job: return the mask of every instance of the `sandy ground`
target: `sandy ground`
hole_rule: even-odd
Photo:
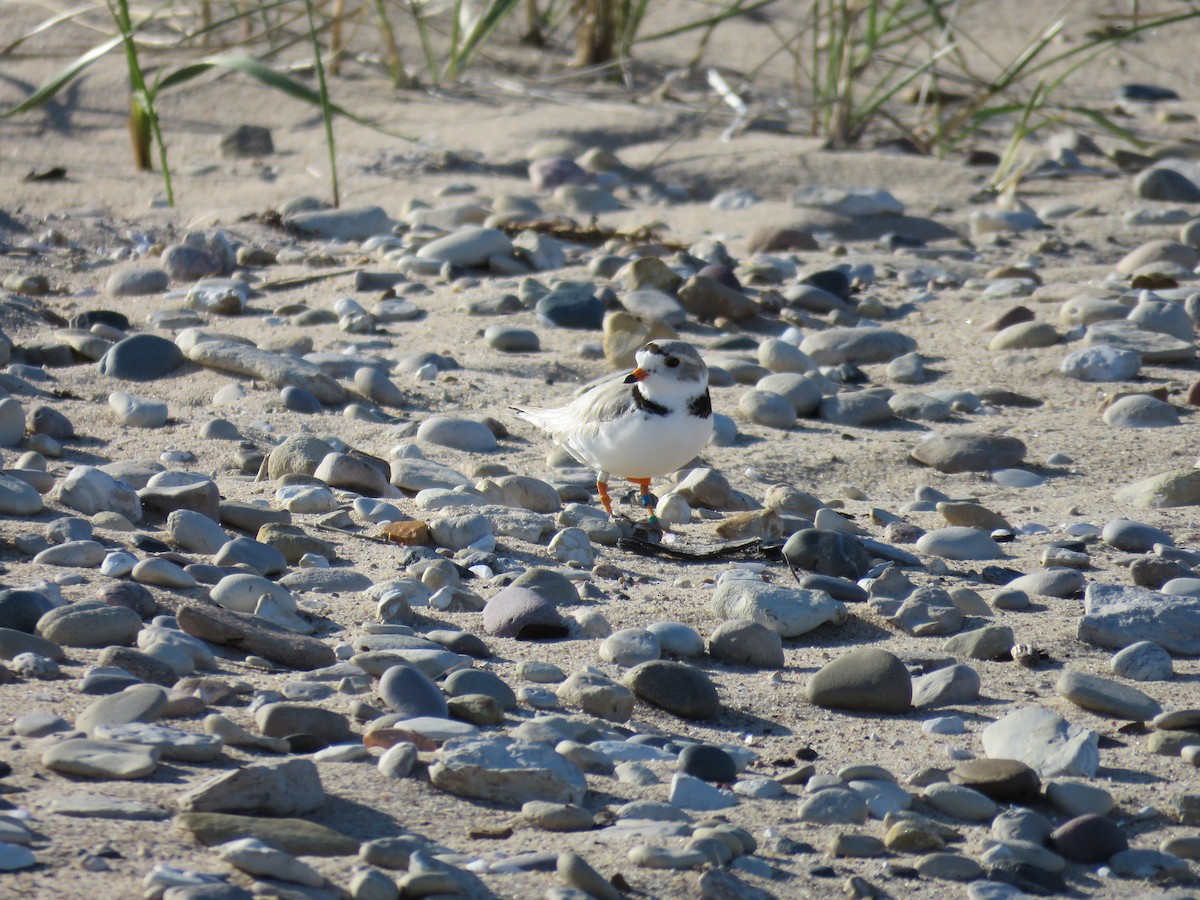
[[[416,146],[353,124],[339,125],[343,204],[378,203],[397,216],[412,199],[436,203],[446,185],[470,182],[478,199],[531,192],[514,168],[541,139],[566,138],[611,149],[635,170],[691,192],[691,202],[633,208],[601,219],[617,229],[659,222],[674,241],[719,237],[739,257],[756,227],[796,220],[788,195],[802,185],[880,186],[960,236],[940,246],[966,247],[971,198],[990,170],[965,166],[959,154],[940,160],[861,149],[833,153],[802,133],[749,132],[723,143],[721,113],[696,122],[710,100],[697,78],[684,79],[680,99],[657,99],[651,81],[689,56],[694,45],[683,39],[648,51],[636,91],[580,82],[552,83],[506,42],[458,88],[390,94],[378,71],[352,61],[334,85],[340,103],[420,139]],[[297,195],[327,193],[321,129],[311,110],[236,77],[199,81],[161,103],[180,205],[164,209],[157,175],[132,172],[127,151],[120,61],[113,55],[48,111],[0,122],[0,207],[38,232],[55,227],[83,251],[0,257],[0,272],[45,273],[54,289],[43,305],[60,316],[98,307],[117,308],[136,322],[166,302],[102,297],[114,253],[138,233],[165,242],[185,229],[218,227],[248,242],[285,247],[291,238],[242,219]],[[870,508],[898,511],[921,485],[977,500],[1016,524],[1038,522],[1051,528],[1130,515],[1171,532],[1179,546],[1195,547],[1200,538],[1193,510],[1133,511],[1112,500],[1121,485],[1193,462],[1195,420],[1157,431],[1117,431],[1102,424],[1097,405],[1108,387],[1072,382],[1056,374],[1064,347],[1032,351],[1025,364],[997,367],[978,326],[1013,304],[978,299],[978,290],[951,287],[893,324],[916,339],[943,389],[1008,388],[1044,401],[1038,409],[1003,408],[946,425],[1014,435],[1027,443],[1029,463],[1050,477],[1042,488],[1011,491],[977,475],[942,476],[907,458],[922,426],[854,430],[807,419],[785,434],[741,421],[744,441],[703,454],[738,489],[760,498],[771,484],[786,481],[829,501],[845,498],[841,511],[868,525]],[[881,763],[900,777],[928,766],[946,766],[951,745],[982,753],[977,733],[1011,707],[1040,702],[1102,735],[1102,765],[1097,781],[1113,794],[1132,846],[1150,848],[1183,830],[1167,814],[1178,791],[1196,787],[1195,769],[1143,751],[1144,736],[1119,734],[1120,723],[1084,713],[1053,694],[1062,667],[1107,675],[1109,655],[1074,638],[1080,600],[1046,600],[1023,612],[998,612],[993,619],[1049,653],[1051,661],[1033,672],[1010,663],[978,663],[984,697],[961,710],[969,732],[958,738],[929,737],[919,729],[926,712],[886,717],[827,712],[805,702],[802,687],[817,668],[851,646],[883,646],[909,660],[939,654],[940,640],[904,636],[859,607],[848,624],[785,642],[786,668],[775,674],[700,662],[718,686],[727,711],[714,723],[689,724],[640,704],[629,727],[751,747],[761,754],[754,772],[773,776],[800,747],[814,748],[819,773],[854,763]],[[454,356],[463,369],[432,384],[406,383],[412,401],[393,426],[358,422],[333,414],[309,418],[282,410],[276,390],[256,388],[234,409],[210,406],[227,376],[194,367],[134,391],[169,403],[173,419],[161,430],[132,433],[118,426],[104,402],[115,385],[87,366],[53,370],[60,408],[86,438],[50,464],[56,475],[97,459],[150,459],[171,448],[191,450],[196,472],[227,472],[233,448],[198,437],[205,420],[227,416],[260,446],[295,433],[329,434],[380,457],[403,440],[404,427],[435,411],[496,416],[513,432],[487,459],[429,446],[425,455],[469,473],[481,462],[502,463],[514,472],[550,478],[545,440],[506,411],[511,403],[551,404],[608,368],[579,352],[599,335],[546,328],[525,312],[502,320],[540,332],[542,352],[506,357],[489,349],[480,334],[497,320],[466,317],[467,303],[515,289],[515,282],[487,279],[459,291],[439,282],[415,301],[428,315],[373,337],[346,335],[332,326],[272,329],[269,337],[312,336],[318,350],[355,345],[387,354],[431,349]],[[225,867],[171,824],[72,820],[45,811],[54,795],[87,791],[170,805],[184,785],[222,766],[167,765],[145,782],[94,784],[46,772],[22,740],[0,736],[0,757],[14,766],[9,801],[34,813],[40,866],[0,877],[0,897],[136,896],[140,878],[158,861],[211,872]],[[896,257],[867,242],[849,242],[842,258],[828,239],[801,260],[811,272],[844,261],[874,264],[880,280],[869,292],[894,307],[912,295],[896,275],[915,268],[977,278],[994,267],[1034,260],[1046,284],[1096,286],[1126,251],[1147,240],[1175,237],[1176,227],[1127,225],[1123,214],[1144,205],[1110,162],[1097,174],[1025,182],[1019,196],[1035,207],[1059,201],[1091,205],[1097,213],[997,243],[978,242],[971,262]],[[330,803],[312,819],[364,840],[411,830],[467,855],[488,858],[537,849],[574,848],[607,876],[620,872],[643,897],[695,897],[695,874],[638,869],[596,833],[552,835],[520,825],[504,840],[472,840],[467,833],[514,823],[513,811],[440,793],[422,776],[385,782],[369,762],[321,767]],[[879,861],[829,861],[819,854],[837,829],[798,824],[791,799],[745,802],[725,815],[761,836],[768,827],[818,848],[818,854],[768,859],[781,875],[773,882],[745,879],[781,897],[831,896],[856,872],[894,896],[963,897],[961,885],[890,880]],[[624,570],[636,583],[598,582],[608,598],[593,605],[617,628],[674,618],[709,633],[711,583],[727,565],[661,562],[604,548],[601,559]],[[1070,89],[1078,102],[1112,108],[1114,87],[1134,80],[1165,84],[1184,95],[1172,111],[1196,113],[1195,26],[1149,36],[1119,56],[1094,65]],[[94,38],[78,27],[34,38],[3,63],[0,103],[8,106]],[[47,710],[70,718],[88,703],[73,685],[95,654],[78,650],[61,681],[0,686],[0,725],[24,713]],[[485,666],[516,686],[519,661],[544,658],[570,671],[600,663],[593,640],[527,644],[491,639],[496,655]],[[764,23],[743,22],[718,30],[706,58],[733,73],[750,71],[774,45]],[[353,290],[346,278],[255,299],[250,315],[213,324],[221,330],[261,339],[261,315],[284,302],[327,308]],[[221,160],[214,151],[218,136],[240,122],[271,126],[278,153],[262,164]],[[1003,59],[1023,34],[1022,3],[997,3],[972,13],[988,25],[988,52]],[[1166,707],[1200,706],[1200,664],[1177,658],[1175,680],[1139,686]],[[36,521],[0,521],[8,586],[62,574],[33,566],[11,549],[11,540],[60,514],[49,510]],[[378,581],[399,575],[392,548],[346,539],[339,554]],[[1165,123],[1144,106],[1120,121],[1150,141],[1194,138],[1195,119]],[[666,799],[666,784],[642,789],[591,777],[588,807],[597,811],[639,797]],[[545,872],[487,876],[487,886],[501,897],[537,897],[553,880]],[[1163,385],[1179,404],[1195,369],[1147,366],[1137,387]],[[1069,872],[1076,895],[1128,896],[1145,885],[1106,882],[1075,866]],[[51,328],[5,302],[5,331],[18,345],[52,333]],[[1129,584],[1120,552],[1094,546],[1089,580]],[[328,617],[348,634],[372,616],[366,602],[334,597]],[[714,190],[754,189],[764,202],[742,212],[718,212],[707,205]],[[1036,571],[1045,537],[1009,543],[1006,567]],[[1125,4],[1072,5],[1071,39]],[[271,486],[223,473],[218,483],[229,498],[271,497]],[[755,87],[795,102],[783,62],[765,68]],[[106,873],[88,873],[74,859],[101,844],[117,850]],[[914,575],[921,583],[972,584],[979,564],[951,564],[947,576]],[[337,885],[348,884],[355,859],[308,859]],[[279,688],[289,676],[254,673],[230,659],[226,672],[262,688]],[[15,33],[37,22],[41,13],[23,7],[2,12]],[[26,172],[65,165],[65,182],[26,183]],[[734,416],[741,387],[716,390],[716,410]],[[545,562],[545,549],[507,541],[509,556]],[[965,852],[979,853],[986,829],[964,825]],[[714,539],[711,522],[680,529],[696,544]],[[973,145],[1001,153],[1007,133],[982,134]],[[87,573],[65,596],[88,597],[100,576]],[[478,613],[438,617],[468,630],[481,629]],[[685,335],[703,347],[719,335],[711,327],[693,326]],[[760,322],[749,329],[757,338],[779,333],[779,322]],[[246,726],[252,717],[236,705],[218,710]],[[941,524],[937,514],[915,514],[911,520],[927,529]],[[809,870],[829,862],[840,877],[816,878]],[[1057,305],[1034,306],[1040,319],[1056,321]],[[1041,466],[1056,452],[1071,457],[1069,466]],[[325,705],[346,711],[353,698],[337,695]],[[230,749],[225,768],[255,756]],[[886,383],[882,367],[867,366],[873,383]],[[786,584],[788,572],[775,565],[769,577]],[[549,277],[586,277],[581,266]],[[306,271],[277,267],[270,278]]]

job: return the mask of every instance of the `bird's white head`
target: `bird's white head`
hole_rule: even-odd
[[[691,396],[701,393],[707,388],[708,370],[696,349],[686,342],[674,340],[651,341],[636,353],[637,368],[625,379],[627,383],[638,383],[645,394],[652,397],[670,395]]]

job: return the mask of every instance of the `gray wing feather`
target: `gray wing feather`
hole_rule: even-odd
[[[600,385],[581,395],[565,406],[554,408],[513,407],[520,417],[544,429],[556,440],[569,446],[571,436],[580,433],[594,434],[602,425],[613,420],[633,407],[632,390],[625,384],[623,377]]]

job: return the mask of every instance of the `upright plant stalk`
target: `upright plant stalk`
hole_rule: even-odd
[[[345,14],[345,0],[334,0],[332,12],[332,18],[330,36],[330,55],[329,70],[332,75],[336,76],[340,74],[341,66],[341,59],[344,52],[343,26]]]
[[[127,0],[110,0],[109,8],[120,31],[126,57],[131,86],[131,111],[129,120],[134,149],[135,163],[140,170],[151,171],[149,139],[150,134],[158,148],[167,204],[174,207],[174,195],[166,149],[154,104],[154,94],[147,89],[133,37],[133,31]]]
[[[396,41],[394,29],[387,12],[384,0],[374,0],[376,14],[379,21],[379,27],[381,38],[384,44],[385,54],[393,89],[397,89],[412,85],[404,70],[402,57]]]
[[[324,123],[327,147],[331,171],[331,184],[334,207],[340,206],[340,199],[337,170],[335,142],[333,128],[333,111],[330,103],[320,45],[316,28],[312,0],[304,0],[308,20],[310,37],[313,49],[318,83],[320,102]]]

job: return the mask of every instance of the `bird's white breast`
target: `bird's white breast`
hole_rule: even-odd
[[[647,478],[660,476],[674,471],[691,461],[704,448],[712,434],[712,416],[703,418],[681,411],[660,415],[639,411],[590,434],[575,434],[566,442],[569,450],[595,469],[616,477],[629,478]]]

